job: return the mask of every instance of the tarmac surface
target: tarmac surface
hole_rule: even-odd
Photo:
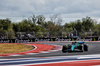
[[[54,52],[49,53],[37,54],[28,55],[16,56],[0,57],[0,59],[4,59],[17,58],[30,58],[43,57],[48,57],[61,56],[69,56],[82,55],[87,55],[96,54],[100,54],[100,42],[85,42],[85,44],[88,44],[89,49],[88,47],[89,50],[84,52],[74,52],[66,53],[62,53],[62,51],[61,50]],[[58,45],[62,46],[67,44],[71,44],[71,42],[37,42],[37,44],[45,44],[54,45]],[[36,44],[36,43],[35,42],[35,44]],[[45,47],[44,46],[44,48],[45,48]]]

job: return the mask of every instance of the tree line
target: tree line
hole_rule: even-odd
[[[75,36],[85,37],[86,36],[100,36],[100,23],[98,24],[97,25],[97,21],[93,19],[92,18],[87,16],[88,17],[83,18],[80,20],[73,21],[69,23],[66,21],[67,22],[63,25],[62,26],[62,21],[63,21],[61,17],[58,15],[53,15],[51,16],[49,21],[46,21],[46,18],[42,15],[37,15],[39,16],[33,15],[31,16],[33,17],[26,19],[25,19],[19,22],[13,22],[9,19],[0,19],[0,37],[5,36],[7,38],[14,38],[16,35],[15,36],[16,32],[28,32],[26,33],[31,32],[37,32],[34,34],[37,34],[37,36],[41,36],[43,34],[40,32],[45,32],[49,33],[49,35],[53,37],[53,36],[57,37],[61,36],[65,36],[69,34],[73,34]],[[38,34],[39,31],[41,34]]]

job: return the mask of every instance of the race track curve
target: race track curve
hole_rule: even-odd
[[[85,55],[96,54],[100,54],[100,42],[85,42],[87,45],[88,43],[89,49],[87,52],[76,52],[66,53],[62,53],[62,51],[61,50],[56,52],[47,53],[39,54],[28,55],[16,56],[0,57],[0,59],[4,59],[15,58],[29,58],[33,57],[31,58],[38,57],[46,57],[59,56],[68,56],[81,55]],[[36,44],[43,44],[56,45],[61,45],[62,46],[66,44],[71,44],[71,42],[40,42]]]

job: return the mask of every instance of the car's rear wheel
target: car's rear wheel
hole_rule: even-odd
[[[84,52],[84,46],[82,46],[82,52]]]
[[[65,50],[67,50],[67,46],[64,45],[62,49],[62,52],[64,53],[68,52]]]
[[[80,46],[79,48],[81,51],[82,53],[84,50],[84,46]]]
[[[86,45],[84,45],[84,51],[88,51],[88,46]]]

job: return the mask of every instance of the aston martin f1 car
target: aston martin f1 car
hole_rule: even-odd
[[[86,44],[83,42],[72,42],[72,44],[64,45],[62,48],[62,52],[64,53],[72,51],[79,51],[83,52],[84,51],[88,51],[88,44]]]

